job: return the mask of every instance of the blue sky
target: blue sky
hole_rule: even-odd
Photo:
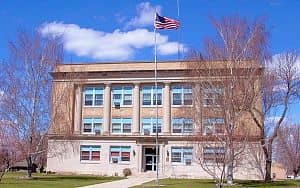
[[[75,0],[71,1],[63,1],[59,0],[43,1],[38,0],[34,1],[0,0],[0,22],[1,26],[0,35],[0,59],[6,59],[8,55],[7,49],[7,43],[15,38],[16,32],[21,29],[32,30],[33,28],[38,29],[46,35],[63,33],[66,37],[64,37],[66,55],[65,62],[106,61],[153,61],[153,28],[151,15],[156,8],[162,15],[177,19],[177,11],[176,0],[170,0],[160,1],[156,0],[150,1],[125,0],[105,1],[94,0],[84,1]],[[205,37],[210,36],[214,36],[214,31],[209,21],[209,16],[213,16],[217,18],[228,15],[240,15],[246,17],[251,20],[261,16],[265,17],[271,32],[271,37],[270,44],[271,50],[274,55],[282,52],[288,49],[293,49],[300,50],[300,25],[298,20],[300,17],[300,1],[287,0],[222,0],[179,0],[180,7],[181,39],[179,42],[177,31],[160,31],[158,37],[159,44],[158,49],[159,53],[158,60],[176,60],[178,43],[185,49],[202,48],[202,42]],[[298,103],[290,111],[293,121],[300,122],[299,112],[300,106]]]

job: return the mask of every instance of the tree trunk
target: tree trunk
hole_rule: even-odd
[[[264,157],[266,157],[265,172],[266,173],[265,176],[265,182],[270,182],[272,179],[271,175],[272,159],[272,143],[268,143],[267,156]]]
[[[28,178],[32,178],[32,159],[30,155],[27,159],[28,171],[27,169],[28,174]]]
[[[228,164],[227,173],[227,183],[228,185],[232,185],[233,183],[233,164],[231,161],[229,165]]]

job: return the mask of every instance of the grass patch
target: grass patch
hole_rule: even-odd
[[[22,179],[22,177],[26,176],[26,173],[8,173],[6,174],[5,174],[1,182],[0,183],[0,187],[3,188],[58,188],[74,188],[76,187],[89,185],[101,183],[123,179],[122,177],[104,177],[100,176],[82,175],[68,175],[48,174],[44,174],[34,173],[32,179]]]
[[[156,188],[215,188],[215,184],[212,180],[192,179],[162,179],[161,178],[160,183],[161,186],[156,186],[156,185],[155,181],[148,182],[143,184],[143,185],[132,187],[135,188],[151,188],[149,187]],[[230,186],[230,188],[243,187],[247,187],[251,188],[251,187],[272,188],[300,188],[300,181],[298,180],[293,180],[279,181],[267,183],[260,181],[240,180],[236,180],[234,186]]]

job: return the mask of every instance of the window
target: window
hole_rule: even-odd
[[[192,152],[193,148],[191,147],[171,147],[171,162],[174,163],[182,163],[186,165],[191,165],[192,159]]]
[[[103,122],[102,118],[84,118],[83,121],[83,133],[101,133],[102,129],[102,122]]]
[[[156,93],[155,86],[144,86],[142,89],[142,105],[145,106],[152,106],[156,105]],[[162,88],[161,86],[157,86],[157,105],[162,105]]]
[[[172,132],[175,133],[191,133],[193,130],[193,126],[192,119],[190,118],[173,118],[172,121]]]
[[[158,126],[156,126],[156,122],[156,118],[142,118],[142,133],[146,134],[147,133],[151,134],[156,133],[156,127],[157,127],[158,134],[159,133],[161,133],[161,128],[162,122],[161,118],[159,118],[157,119],[158,123]]]
[[[203,156],[204,161],[209,162],[218,162],[216,163],[224,162],[225,156],[225,151],[224,147],[204,147],[203,150]]]
[[[111,146],[110,149],[110,162],[112,163],[116,163],[129,162],[130,160],[130,155],[131,147],[129,146]]]
[[[219,106],[220,104],[220,99],[223,93],[223,90],[219,88],[207,88],[209,89],[204,89],[203,92],[203,106]]]
[[[84,105],[87,106],[102,106],[103,104],[103,87],[85,87],[84,92]]]
[[[80,147],[80,160],[83,161],[99,161],[100,159],[100,152],[101,146],[82,145]]]
[[[219,134],[224,134],[224,119],[222,118],[204,118],[203,121],[203,133],[204,135]]]
[[[114,107],[115,106],[128,106],[132,105],[132,86],[121,86],[117,87],[113,87],[112,90],[113,96],[112,98]]]
[[[185,86],[175,85],[177,86],[172,86],[172,104],[175,105],[192,105],[193,101],[192,100],[192,90],[191,86]]]
[[[130,118],[113,118],[112,121],[112,133],[131,133],[131,129],[132,119]]]

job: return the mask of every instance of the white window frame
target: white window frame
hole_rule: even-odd
[[[203,135],[210,135],[208,134],[214,135],[219,134],[217,135],[222,135],[225,133],[217,133],[216,130],[216,125],[219,124],[223,124],[223,126],[225,122],[224,118],[218,117],[206,117],[204,118],[203,119],[202,125],[203,129]],[[211,129],[212,133],[208,133],[207,130],[207,126],[205,125],[209,125],[210,128],[211,126]]]
[[[142,107],[155,107],[157,105],[155,104],[154,105],[155,90],[155,86],[151,85],[146,85],[142,87],[141,92],[141,101]],[[161,97],[161,104],[158,104],[157,106],[161,107],[163,103],[163,95],[162,86],[158,85],[157,87],[158,93],[157,91],[158,96],[160,93]],[[144,100],[144,94],[150,94],[150,103],[149,105],[145,104],[143,104]],[[150,93],[144,93],[144,88],[148,88],[146,87],[150,88],[151,86]]]
[[[101,145],[88,145],[82,144],[84,145],[80,145],[80,162],[88,162],[99,163],[101,160]],[[84,147],[88,148],[89,156],[89,160],[83,160],[82,157],[81,152],[84,151],[82,148]],[[99,160],[92,160],[92,152],[95,151],[99,151]],[[98,150],[92,149],[96,147],[97,147]]]
[[[111,121],[111,133],[114,134],[131,134],[132,132],[132,118],[117,118],[113,117]],[[120,129],[120,132],[113,132],[113,125],[114,121],[113,123],[114,120],[119,120],[120,122],[120,127],[121,125]],[[128,123],[129,121],[130,123],[130,132],[124,132],[124,124]]]
[[[193,87],[191,86],[182,85],[178,84],[174,84],[176,85],[172,85],[171,90],[171,103],[172,107],[180,107],[182,106],[189,107],[193,106]],[[174,94],[174,93],[180,93],[181,95],[181,104],[173,104],[174,102],[173,103],[174,97],[173,98]],[[184,98],[185,94],[191,94],[192,98],[192,104],[184,104]],[[182,90],[179,92],[174,92],[174,90],[176,87],[180,87],[176,89]],[[186,90],[191,91],[189,92],[185,92]]]
[[[110,146],[109,151],[109,162],[113,164],[129,164],[131,160],[131,146]],[[122,161],[122,153],[125,152],[129,152],[129,161]],[[112,156],[111,154],[112,152],[112,148],[118,148],[119,150],[114,152],[119,152],[119,155],[117,156]],[[114,160],[117,160],[117,163],[114,162]],[[127,151],[128,149],[129,147],[129,151]],[[126,151],[125,149],[126,147]]]
[[[96,123],[100,123],[100,133],[102,133],[103,127],[103,118],[93,117],[86,117],[82,119],[82,134],[96,134],[95,129],[95,125]],[[91,125],[92,123],[91,127],[92,125],[91,129],[91,132],[85,132],[84,129],[85,120],[88,120],[86,119],[91,119]],[[99,119],[100,120],[99,122],[95,121]]]
[[[83,106],[86,107],[103,107],[104,99],[104,87],[102,86],[85,86],[83,92]],[[92,105],[87,105],[85,104],[86,100],[86,89],[88,88],[92,88]],[[102,104],[100,105],[95,105],[96,97],[96,88],[99,88],[100,89],[100,93],[102,96]]]
[[[156,122],[156,118],[154,117],[143,117],[141,120],[141,133],[144,134],[143,120],[146,119],[150,119],[150,135],[152,135],[156,134],[156,132],[153,132],[153,130],[155,126]],[[162,127],[163,121],[162,123],[162,118],[159,117],[158,120],[158,125],[161,125],[156,127],[158,127],[159,129],[159,126],[161,131],[157,133],[159,134],[163,133],[162,132]]]
[[[113,86],[111,92],[111,99],[112,107],[115,107],[115,102],[116,104],[114,97],[114,93],[115,95],[114,90],[117,88],[121,88],[121,94],[120,92],[121,97],[120,102],[120,107],[132,107],[133,103],[133,86],[131,85],[119,85],[121,86],[115,85],[117,86]],[[131,98],[131,104],[129,105],[125,105],[124,102],[125,95],[129,93],[126,93],[124,88],[131,88],[131,94],[130,92]]]
[[[216,104],[218,103],[218,97],[223,95],[224,94],[224,90],[223,89],[218,87],[213,87],[215,88],[207,88],[203,90],[203,97],[202,99],[203,107],[220,107],[220,104]],[[212,104],[206,104],[205,100],[212,100]],[[211,94],[212,97],[207,96],[207,94]]]
[[[172,146],[171,149],[171,153],[170,151],[171,155],[171,164],[174,165],[184,165],[188,166],[187,161],[188,163],[188,159],[189,160],[191,164],[188,165],[191,165],[193,161],[193,147],[183,146]],[[172,160],[173,156],[173,153],[176,153],[172,151],[176,149],[179,150],[180,150],[180,159],[181,158],[180,162],[173,162]],[[186,157],[184,154],[186,150],[192,150],[188,152],[192,153],[190,155],[190,157]],[[179,152],[175,152],[178,153],[179,153]]]
[[[206,146],[202,148],[203,161],[209,164],[213,164],[216,163],[216,160],[217,159],[219,158],[225,160],[226,150],[225,152],[225,147],[219,146]],[[207,154],[211,154],[215,156],[213,160],[211,160],[205,159],[205,155]],[[223,157],[216,157],[216,153],[218,153],[215,151],[223,151],[219,153],[221,153]],[[212,152],[206,152],[204,151],[208,148],[212,150]],[[217,162],[217,163],[221,163],[219,162]]]
[[[185,118],[177,117],[173,117],[172,120],[172,134],[192,134],[193,132],[193,122],[192,118]],[[174,130],[174,125],[175,121],[180,121],[181,132],[179,133],[175,133]],[[192,128],[191,132],[186,132],[185,129],[186,131],[185,126],[185,122],[188,122],[186,121],[191,121],[192,127]]]

